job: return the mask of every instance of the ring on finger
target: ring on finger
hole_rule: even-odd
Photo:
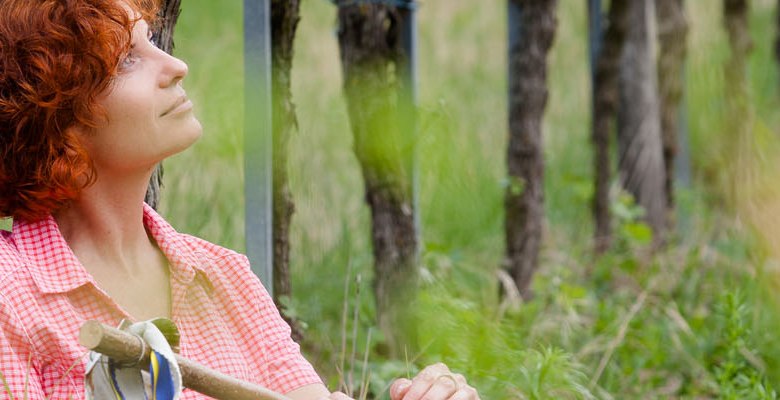
[[[460,390],[460,384],[452,374],[445,373],[438,376],[436,379],[437,380],[444,378],[452,382],[456,391]]]

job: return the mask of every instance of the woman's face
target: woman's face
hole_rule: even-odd
[[[181,83],[188,71],[187,65],[182,61],[169,55],[156,47],[150,40],[151,34],[148,24],[140,19],[133,28],[130,52],[120,62],[119,73],[111,87],[98,100],[98,104],[105,110],[107,123],[84,134],[84,144],[95,165],[97,172],[109,172],[129,173],[149,170],[160,161],[187,148],[199,138],[202,132],[201,125],[192,113],[192,104],[187,97]]]

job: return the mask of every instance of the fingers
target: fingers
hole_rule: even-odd
[[[460,389],[447,400],[480,400],[479,396],[477,392],[473,387],[467,385]]]
[[[435,364],[425,368],[413,378],[409,387],[404,396],[392,399],[394,400],[418,400],[422,399],[434,384],[436,379],[440,374],[444,373],[442,368],[443,364],[439,365]],[[445,372],[449,372],[448,368]]]
[[[453,394],[457,392],[459,383],[457,377],[451,373],[448,367],[442,363],[437,363],[424,368],[418,375],[414,377],[405,393],[400,390],[395,393],[397,397],[390,397],[394,400],[422,400],[447,399]],[[402,386],[403,389],[408,386]],[[391,390],[391,396],[394,394]]]
[[[406,395],[409,389],[412,385],[412,381],[408,379],[403,378],[399,378],[394,381],[390,388],[390,393],[391,399],[395,400],[398,399],[402,399],[404,395]]]
[[[390,392],[391,400],[480,400],[477,391],[472,387],[468,385],[463,375],[452,373],[446,365],[438,363],[425,368],[416,376],[411,381],[407,379],[398,379],[391,385]]]
[[[441,375],[435,378],[429,389],[421,399],[432,400],[437,399],[448,399],[459,390],[459,384],[452,375],[447,374],[445,375]]]

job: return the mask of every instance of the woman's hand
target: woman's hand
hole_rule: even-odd
[[[478,393],[474,388],[468,385],[463,375],[452,373],[444,363],[437,363],[424,368],[420,373],[411,380],[402,378],[394,381],[390,388],[390,396],[392,400],[480,400]]]

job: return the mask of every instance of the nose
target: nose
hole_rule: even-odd
[[[183,61],[160,50],[159,52],[162,53],[163,61],[163,66],[161,76],[160,87],[165,88],[177,84],[188,74],[188,65]]]

